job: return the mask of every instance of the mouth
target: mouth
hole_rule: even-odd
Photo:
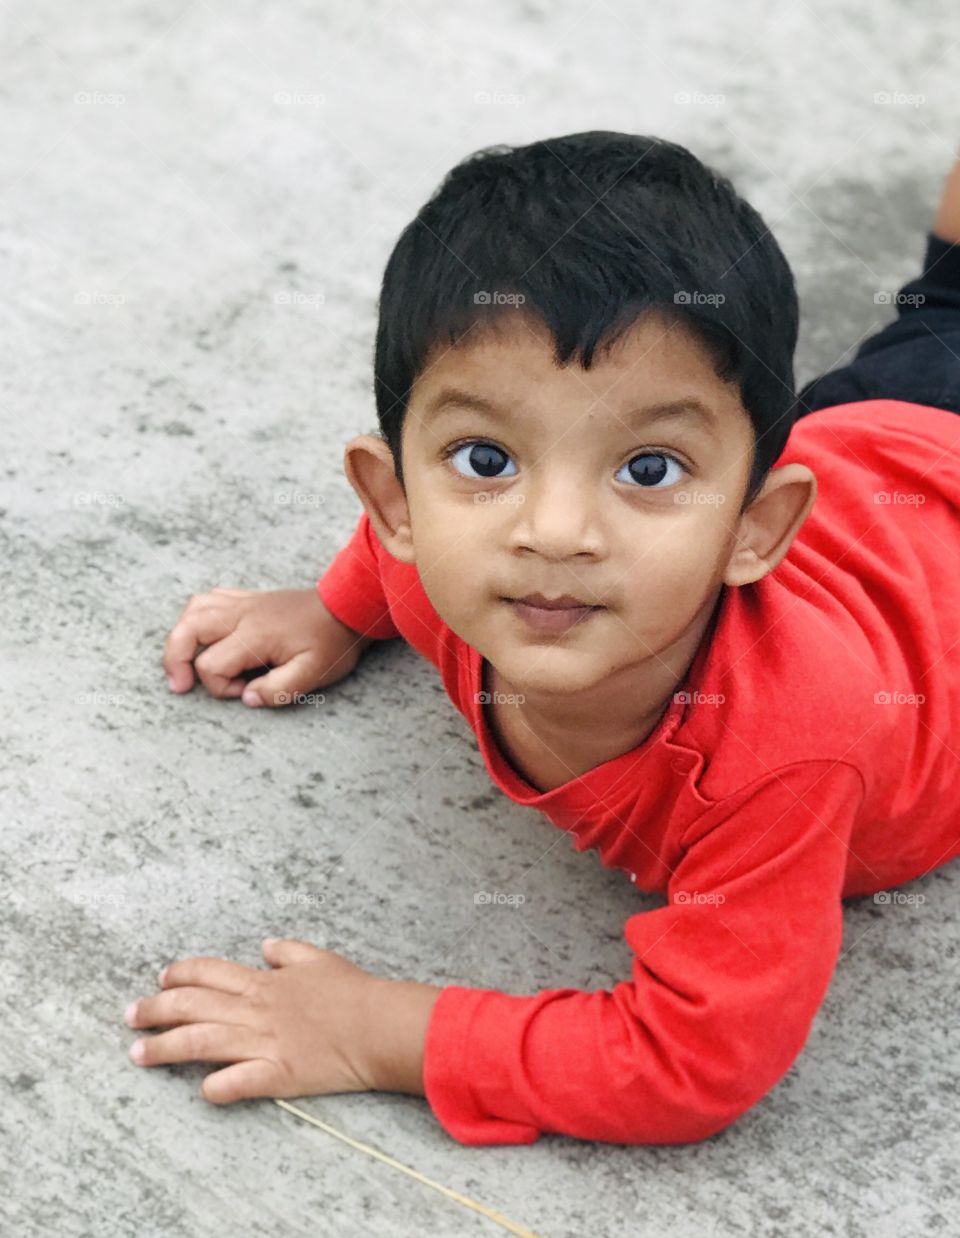
[[[605,609],[603,606],[587,603],[570,595],[563,595],[552,599],[540,594],[531,594],[520,598],[503,598],[519,618],[536,631],[551,634],[561,633],[583,622],[595,613]]]
[[[519,598],[507,600],[542,609],[553,610],[576,609],[591,609],[600,608],[584,600],[570,595],[562,595],[552,599],[538,593],[532,593]]]

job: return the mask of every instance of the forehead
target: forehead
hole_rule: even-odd
[[[713,356],[687,325],[680,321],[650,311],[629,327],[610,348],[597,348],[587,371],[572,357],[563,367],[556,364],[555,343],[546,323],[537,316],[512,308],[491,319],[474,323],[454,346],[446,339],[433,345],[411,391],[411,406],[421,407],[450,382],[492,399],[515,400],[523,392],[554,398],[563,395],[616,402],[641,395],[650,401],[695,396],[722,413],[745,416],[737,387],[717,377]]]

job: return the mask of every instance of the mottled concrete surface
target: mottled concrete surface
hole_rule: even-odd
[[[891,311],[872,298],[912,274],[942,179],[960,137],[960,23],[953,0],[677,6],[499,0],[465,4],[42,3],[5,5],[0,89],[3,297],[3,750],[0,1230],[13,1235],[494,1234],[498,1227],[264,1101],[217,1108],[198,1095],[206,1067],[137,1069],[121,1011],[171,958],[211,952],[257,965],[264,934],[303,936],[384,974],[529,991],[560,985],[609,986],[628,972],[622,922],[645,902],[627,881],[560,842],[549,822],[499,796],[434,670],[399,642],[377,647],[321,708],[253,712],[206,695],[170,696],[159,667],[162,640],[189,595],[217,586],[309,587],[349,533],[360,508],[340,469],[344,440],[375,425],[370,368],[377,283],[395,236],[452,163],[477,147],[599,127],[659,133],[684,142],[733,177],[774,227],[797,272],[805,314],[798,378],[829,368]],[[548,1136],[529,1148],[464,1148],[447,1136],[422,1100],[382,1094],[306,1099],[309,1111],[543,1235],[958,1235],[958,869],[954,865],[915,883],[924,907],[846,906],[844,953],[804,1053],[779,1086],[736,1125],[704,1145],[632,1149]],[[477,917],[473,890],[507,887],[527,870],[523,919],[505,908]],[[477,104],[479,91],[514,98]]]

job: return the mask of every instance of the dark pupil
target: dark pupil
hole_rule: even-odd
[[[639,482],[650,482],[655,483],[663,479],[666,473],[666,457],[656,454],[648,454],[636,457],[630,461],[628,467],[634,479]]]
[[[636,481],[655,484],[663,479],[667,470],[666,458],[659,454],[648,454],[635,457],[628,463],[631,474]],[[505,456],[501,450],[490,444],[474,444],[469,454],[470,465],[482,476],[493,477],[504,465]]]
[[[468,455],[470,464],[481,476],[495,476],[497,471],[504,466],[505,456],[501,450],[490,444],[475,444]]]

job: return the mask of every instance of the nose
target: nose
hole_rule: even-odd
[[[519,504],[513,534],[515,547],[531,549],[548,558],[561,560],[581,555],[597,556],[601,553],[602,541],[597,497],[582,479],[563,470],[545,471],[534,479],[524,493],[524,501]]]

